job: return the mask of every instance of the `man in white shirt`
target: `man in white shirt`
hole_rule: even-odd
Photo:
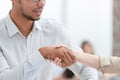
[[[72,51],[66,48],[62,48],[56,49],[54,46],[58,44],[63,44],[68,45],[73,49],[81,51],[80,48],[75,46],[70,43],[70,40],[67,31],[62,25],[57,23],[53,20],[52,19],[48,19],[40,18],[43,8],[45,5],[45,0],[12,0],[13,7],[12,8],[8,16],[1,20],[0,21],[0,80],[52,80],[55,72],[55,65],[47,60],[45,59],[53,59],[53,60],[57,57],[59,57],[62,61],[62,66],[70,66],[68,65],[74,64],[73,65],[69,67],[73,72],[81,75],[82,80],[97,80],[97,74],[95,69],[90,68],[78,63],[72,64],[76,61],[75,57],[72,53]]]

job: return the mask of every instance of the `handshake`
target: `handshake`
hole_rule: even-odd
[[[77,59],[76,58],[77,54],[76,56],[75,54],[71,49],[64,45],[60,45],[56,46],[52,47],[54,46],[46,46],[39,49],[39,51],[43,56],[45,59],[51,60],[56,64],[64,68],[65,67],[67,67],[71,65],[76,62]]]

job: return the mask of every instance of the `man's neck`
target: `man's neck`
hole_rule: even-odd
[[[22,34],[23,36],[27,37],[30,33],[32,31],[33,25],[33,21],[31,21],[27,19],[22,16],[15,14],[13,13],[15,12],[11,12],[10,15],[11,18],[19,30]]]

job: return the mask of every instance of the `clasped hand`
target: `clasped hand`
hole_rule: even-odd
[[[42,54],[44,58],[51,60],[53,60],[53,62],[56,62],[54,63],[62,67],[67,67],[71,65],[76,62],[76,58],[75,55],[74,55],[72,50],[66,46],[62,45],[60,45],[56,46],[52,47],[54,46],[46,46],[39,49],[40,53]]]

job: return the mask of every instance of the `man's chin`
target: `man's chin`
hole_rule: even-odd
[[[33,20],[36,21],[40,19],[40,17],[35,19]]]
[[[40,17],[36,18],[29,18],[29,20],[34,21],[36,21],[40,19]]]

